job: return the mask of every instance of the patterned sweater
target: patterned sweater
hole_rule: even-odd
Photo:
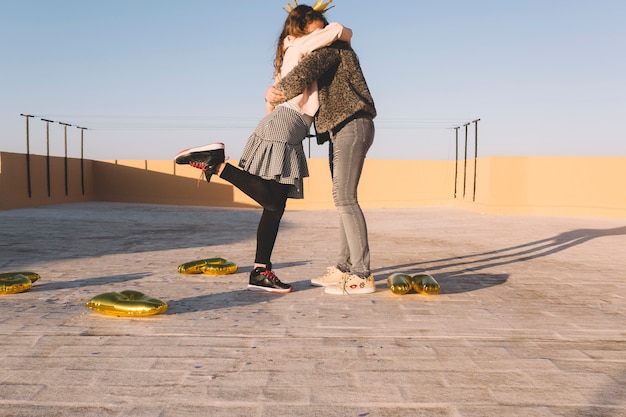
[[[313,51],[308,55],[275,86],[283,91],[288,100],[298,95],[312,82],[317,80],[320,106],[315,118],[315,127],[318,135],[332,131],[361,111],[373,118],[377,115],[374,102],[364,77],[356,54],[347,42],[338,41],[329,46]]]

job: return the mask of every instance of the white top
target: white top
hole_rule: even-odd
[[[275,80],[277,82],[296,66],[303,57],[314,50],[327,46],[338,40],[349,42],[352,36],[352,31],[338,23],[333,22],[302,37],[298,37],[288,36],[284,41],[285,54],[283,58],[283,62],[280,73],[280,77]],[[297,96],[285,103],[302,114],[305,121],[311,126],[313,118],[319,107],[319,101],[317,91],[317,82],[315,81],[305,88],[302,94]]]

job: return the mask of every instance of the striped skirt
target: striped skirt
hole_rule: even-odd
[[[297,111],[285,106],[278,106],[275,110],[263,118],[259,123],[245,145],[239,165],[243,169],[252,174],[267,179],[294,186],[288,196],[292,198],[303,198],[303,178],[310,176],[302,143],[304,139],[309,132],[309,128]]]

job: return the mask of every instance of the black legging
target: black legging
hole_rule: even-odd
[[[220,176],[220,177],[231,183],[262,206],[263,212],[257,230],[257,243],[255,259],[255,263],[266,265],[268,269],[271,269],[271,255],[274,247],[282,217],[285,209],[287,197],[292,185],[284,184],[271,180],[267,180],[237,168],[227,162]]]

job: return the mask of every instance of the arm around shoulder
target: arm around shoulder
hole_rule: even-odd
[[[331,45],[334,42],[338,40],[350,42],[352,35],[352,31],[339,23],[334,22],[328,24],[325,28],[318,29],[307,35],[300,38],[296,38],[293,42],[303,54],[307,54],[322,47]]]
[[[331,46],[316,50],[303,58],[298,65],[287,74],[276,86],[279,89],[283,92],[287,100],[297,96],[310,84],[314,81],[318,80],[323,74],[338,63],[341,58],[340,53],[338,49]]]

